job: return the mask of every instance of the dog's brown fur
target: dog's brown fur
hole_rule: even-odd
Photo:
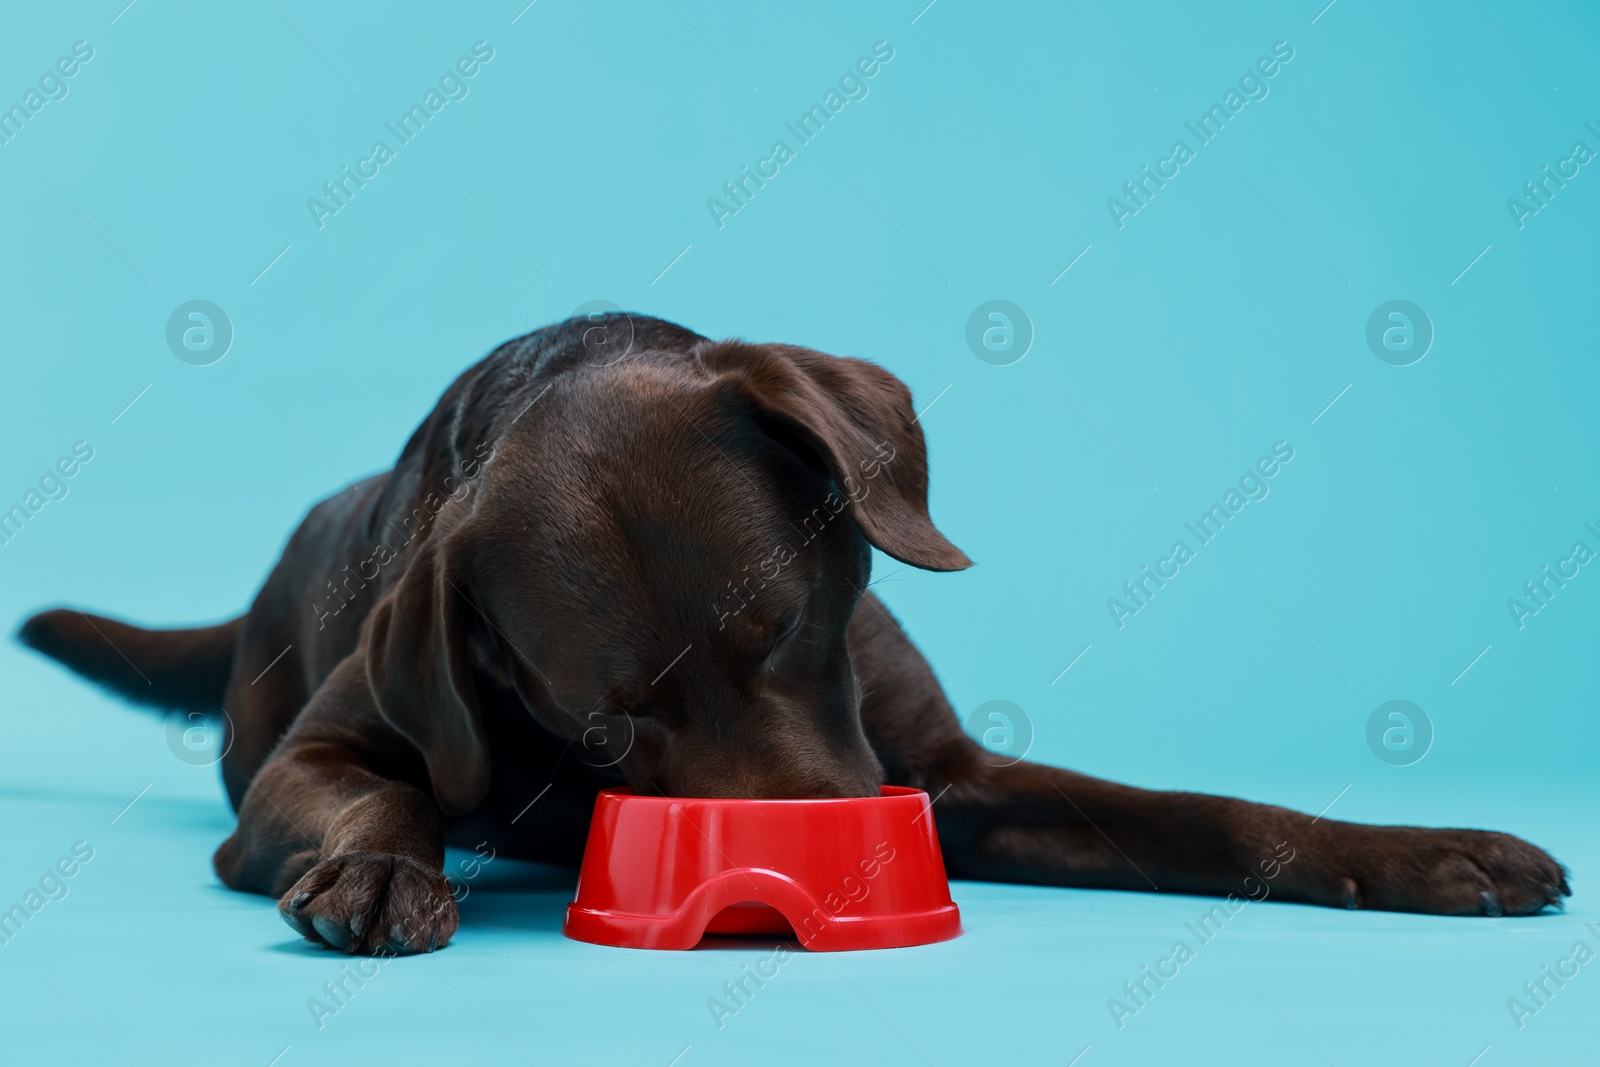
[[[1033,763],[997,766],[961,728],[928,665],[867,586],[871,545],[906,563],[936,571],[970,564],[933,526],[927,512],[927,460],[907,388],[878,366],[789,346],[712,342],[661,320],[619,318],[562,322],[502,346],[454,382],[393,467],[317,505],[303,521],[246,616],[218,627],[161,633],[59,609],[29,619],[22,640],[129,698],[183,709],[226,709],[230,724],[222,776],[240,822],[214,859],[228,887],[278,896],[282,916],[304,936],[348,952],[416,952],[445,945],[458,919],[442,868],[445,843],[489,842],[501,853],[576,866],[596,789],[620,784],[684,797],[870,796],[882,781],[929,791],[949,872],[959,878],[1208,894],[1242,893],[1270,862],[1277,898],[1318,904],[1464,915],[1534,914],[1569,892],[1563,868],[1538,847],[1501,833],[1356,825],[1222,797],[1136,789]]]

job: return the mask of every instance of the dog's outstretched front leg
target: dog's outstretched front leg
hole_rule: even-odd
[[[231,888],[277,896],[280,916],[307,939],[350,953],[409,953],[431,951],[446,944],[458,926],[457,908],[444,875],[443,815],[428,791],[428,773],[420,755],[384,721],[373,702],[359,656],[352,656],[335,668],[253,780],[240,808],[238,828],[216,853],[213,863],[221,880]]]
[[[1203,794],[1141,790],[1030,762],[995,767],[974,743],[963,756],[933,773],[950,787],[935,809],[940,835],[952,876],[982,879],[1287,900],[1331,906],[1460,915],[1523,915],[1536,913],[1569,893],[1564,869],[1544,851],[1526,841],[1498,832],[1357,824],[1315,817],[1280,807]]]

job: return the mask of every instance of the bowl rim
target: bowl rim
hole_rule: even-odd
[[[883,785],[877,797],[794,798],[713,798],[668,796],[656,794],[640,794],[629,787],[603,788],[595,795],[597,804],[608,798],[614,798],[619,802],[711,806],[723,806],[745,810],[757,805],[786,807],[844,805],[866,806],[894,802],[903,802],[908,798],[917,796],[928,797],[927,791],[916,787]]]

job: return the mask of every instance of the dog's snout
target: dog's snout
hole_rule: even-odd
[[[839,799],[877,796],[885,774],[862,729],[852,677],[838,678],[827,693],[742,692],[735,685],[702,683],[684,699],[676,722],[664,722],[624,768],[635,788],[664,795],[713,799]]]
[[[673,796],[719,799],[819,799],[877,796],[882,780],[882,770],[869,750],[821,753],[802,746],[763,751],[723,744],[712,748],[681,739],[686,743],[670,747],[668,757],[657,764],[651,782],[641,783],[643,790]]]
[[[829,799],[874,796],[880,792],[878,779],[853,774],[786,776],[750,773],[733,775],[708,781],[691,793],[679,794],[721,799]]]

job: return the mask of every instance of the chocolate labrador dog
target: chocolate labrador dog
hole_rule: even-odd
[[[393,469],[353,485],[310,510],[245,616],[213,627],[160,632],[58,609],[27,621],[21,640],[127,698],[165,708],[226,715],[223,778],[239,824],[213,861],[227,887],[276,896],[282,917],[304,937],[352,954],[430,951],[449,943],[459,916],[442,869],[446,842],[576,867],[597,789],[622,785],[672,796],[782,798],[872,796],[883,782],[928,790],[948,871],[957,878],[1216,895],[1241,893],[1268,864],[1278,898],[1324,905],[1462,915],[1531,915],[1569,894],[1564,868],[1533,844],[1497,832],[1351,824],[1230,798],[1133,788],[1030,762],[1002,764],[964,732],[927,663],[868,586],[871,546],[919,569],[957,571],[971,561],[935,529],[927,509],[927,454],[907,387],[878,365],[793,346],[710,340],[662,320],[614,315],[569,320],[504,344],[457,379],[406,445]]]

